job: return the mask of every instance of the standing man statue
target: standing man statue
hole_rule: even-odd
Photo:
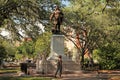
[[[50,16],[50,20],[52,21],[53,19],[54,29],[52,29],[53,34],[56,33],[54,34],[60,33],[60,26],[62,23],[64,14],[62,12],[59,7],[60,6],[56,6],[54,11]]]

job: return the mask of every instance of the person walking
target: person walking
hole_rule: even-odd
[[[55,78],[57,74],[59,71],[59,77],[61,77],[62,71],[62,56],[60,55],[59,54],[57,64],[57,68],[55,74]]]

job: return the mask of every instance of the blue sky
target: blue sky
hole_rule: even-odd
[[[62,3],[66,5],[67,7],[69,4],[70,3],[66,0],[62,0]]]

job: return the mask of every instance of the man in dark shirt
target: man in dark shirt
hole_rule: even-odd
[[[61,78],[62,70],[62,56],[60,55],[58,56],[57,69],[55,74],[55,78],[59,70],[59,75]]]

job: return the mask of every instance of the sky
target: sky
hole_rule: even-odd
[[[70,3],[66,0],[62,0],[62,3],[66,5],[67,7],[69,4]]]
[[[1,29],[1,33],[0,34],[4,36],[9,37],[9,32],[5,31],[5,29]]]
[[[8,32],[4,31],[3,32],[2,30],[1,35],[8,36],[10,34]]]

